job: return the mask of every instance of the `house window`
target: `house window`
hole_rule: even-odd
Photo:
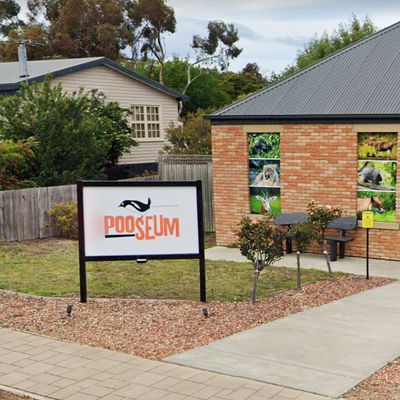
[[[250,205],[251,213],[271,213],[274,215],[281,213],[280,184],[280,137],[278,133],[250,133],[248,137],[249,151],[249,175],[250,197]]]
[[[358,138],[358,173],[357,210],[358,218],[361,219],[362,211],[371,210],[374,214],[374,220],[377,222],[396,222],[397,162],[397,153],[398,139],[396,133],[359,133]]]
[[[160,115],[160,106],[140,106],[132,106],[132,114],[131,118],[132,126],[132,132],[134,137],[139,139],[144,138],[161,138]]]

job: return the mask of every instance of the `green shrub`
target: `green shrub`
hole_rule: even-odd
[[[74,202],[70,202],[66,203],[60,203],[55,205],[48,213],[51,220],[51,224],[55,227],[57,237],[60,237],[68,239],[78,239],[78,219],[77,204]]]

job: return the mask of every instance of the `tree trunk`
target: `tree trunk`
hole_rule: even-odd
[[[160,84],[164,85],[164,61],[160,61],[160,67],[159,76],[159,80]]]
[[[300,261],[300,251],[298,251],[296,252],[297,260],[297,289],[300,290],[301,290],[301,278]]]
[[[255,271],[255,276],[253,285],[252,302],[253,306],[256,302],[256,298],[257,286],[260,273],[260,272],[257,268]]]
[[[332,281],[334,278],[331,268],[329,256],[328,251],[327,252],[325,241],[322,242],[323,253],[325,257],[327,265],[329,277]]]

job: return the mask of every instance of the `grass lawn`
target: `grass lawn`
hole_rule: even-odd
[[[79,295],[78,246],[76,241],[57,239],[48,239],[0,245],[0,288],[18,292],[44,296],[56,296],[67,297]],[[144,298],[159,299],[198,299],[198,264],[196,260],[174,260],[158,261],[154,260],[141,265],[133,261],[87,263],[88,279],[88,297]],[[253,279],[253,266],[249,263],[238,263],[222,261],[207,261],[206,266],[208,300],[241,300],[249,298]],[[279,291],[296,286],[296,275],[295,270],[284,268],[273,268],[263,272],[260,278],[258,296],[266,296]],[[303,270],[302,275],[303,284],[327,278],[326,272],[314,270]],[[206,242],[208,247],[213,244],[213,236],[207,236]]]

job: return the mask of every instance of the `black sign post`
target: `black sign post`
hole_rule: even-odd
[[[370,228],[366,228],[366,279],[369,280],[369,232]]]
[[[205,259],[204,236],[203,208],[202,201],[202,188],[201,181],[165,181],[161,182],[155,181],[144,182],[110,181],[77,181],[78,216],[79,246],[80,295],[80,300],[83,304],[87,302],[86,262],[91,261],[133,260],[140,262],[149,260],[172,259],[199,259],[199,283],[200,301],[206,304],[206,276]],[[87,256],[85,249],[85,232],[84,209],[84,187],[157,187],[196,187],[197,211],[198,241],[198,253],[158,254],[129,255],[103,256]],[[97,206],[94,203],[93,207]]]
[[[366,278],[368,281],[369,277],[369,230],[374,227],[374,217],[373,212],[369,210],[366,210],[362,212],[362,227],[366,229]]]

